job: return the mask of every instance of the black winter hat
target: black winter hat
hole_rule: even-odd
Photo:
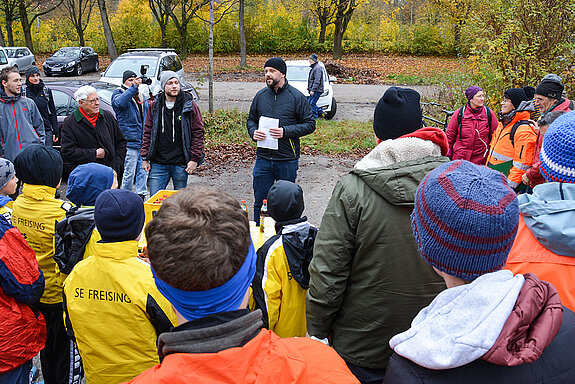
[[[561,82],[561,78],[554,74],[549,74],[545,76],[537,87],[535,93],[543,96],[558,100],[561,99],[564,90],[564,86]]]
[[[416,91],[412,89],[397,87],[390,87],[386,91],[378,103],[375,109],[373,126],[375,134],[380,140],[395,139],[406,134],[412,133],[422,127],[422,114],[420,104],[420,94]]]
[[[312,53],[309,57],[309,60],[311,60],[315,62],[318,62],[318,55],[316,53]]]
[[[523,89],[528,99],[531,100],[534,98],[535,92],[535,88],[531,86],[524,86]]]
[[[134,71],[130,70],[125,70],[127,71],[124,71],[122,80],[122,84],[125,83],[126,80],[132,78],[136,78],[137,76],[137,75]]]
[[[303,190],[298,184],[284,180],[279,180],[273,184],[269,191],[267,199],[268,201],[268,209],[270,216],[277,222],[285,222],[301,218],[304,208]]]
[[[511,100],[512,103],[514,107],[514,110],[518,108],[522,101],[528,101],[530,100],[523,89],[521,88],[510,88],[505,91],[504,96],[505,97]]]
[[[16,172],[16,176],[24,183],[34,185],[42,185],[56,188],[60,182],[62,174],[63,164],[60,154],[56,149],[39,144],[29,144],[18,154],[14,160],[14,167]]]
[[[285,75],[287,71],[287,66],[285,62],[282,58],[278,57],[274,57],[269,59],[265,62],[264,67],[271,67],[276,69]]]
[[[143,201],[138,195],[130,191],[123,189],[109,189],[100,193],[95,203],[94,218],[98,232],[100,233],[102,240],[110,242],[115,242],[135,240],[142,231],[145,218]]]
[[[38,67],[33,65],[31,66],[29,66],[25,71],[25,80],[28,80],[29,77],[34,74],[40,74],[40,71]]]

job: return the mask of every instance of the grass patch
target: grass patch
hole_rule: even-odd
[[[348,121],[332,121],[317,119],[316,132],[301,138],[301,146],[325,154],[336,154],[355,153],[370,150],[375,146],[372,124],[368,122]],[[235,109],[230,110],[217,110],[211,115],[207,112],[203,113],[205,133],[205,144],[208,148],[226,144],[247,144],[255,148],[255,144],[249,137],[246,126],[247,114]]]

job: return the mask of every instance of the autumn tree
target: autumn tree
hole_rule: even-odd
[[[32,51],[34,51],[32,38],[31,35],[31,27],[36,19],[51,12],[62,4],[63,0],[18,0],[18,4],[19,16],[23,32],[25,38],[26,46]]]
[[[155,20],[157,21],[160,28],[162,42],[161,45],[162,48],[167,48],[167,34],[166,34],[168,23],[170,19],[170,15],[173,8],[173,0],[148,0],[148,3],[153,15]]]
[[[19,11],[18,7],[19,1],[17,0],[2,0],[0,3],[0,10],[4,15],[6,24],[6,28],[7,40],[8,46],[14,46],[13,22],[18,21]],[[6,41],[1,44],[5,45]]]
[[[309,8],[311,12],[317,20],[320,27],[320,31],[318,39],[318,43],[322,44],[325,42],[325,38],[326,32],[328,25],[334,23],[335,17],[337,10],[337,0],[309,0]]]
[[[113,36],[108,16],[106,4],[106,0],[97,0],[101,18],[103,31],[104,33],[108,49],[108,52],[111,60],[114,60],[118,56],[115,42]]]
[[[499,0],[491,1],[483,0],[474,11],[478,22],[473,26],[479,37],[476,45],[474,61],[479,67],[477,71],[483,77],[483,81],[492,87],[491,92],[500,93],[510,86],[536,85],[545,74],[551,72],[566,76],[563,80],[567,83],[574,82],[573,73],[568,68],[575,66],[575,55],[572,38],[575,34],[575,2],[558,0]]]
[[[197,16],[199,10],[210,2],[210,0],[174,0],[175,7],[170,10],[170,15],[180,36],[180,54],[183,59],[187,56],[187,36],[188,26],[192,19]]]
[[[239,22],[240,47],[240,67],[244,68],[247,67],[247,48],[246,44],[245,23],[245,0],[239,0],[239,10],[238,14]]]
[[[445,15],[448,17],[453,24],[454,42],[455,49],[458,54],[462,52],[461,45],[461,37],[462,29],[469,19],[470,19],[471,13],[477,6],[477,2],[470,0],[432,0],[432,4]]]
[[[336,11],[334,23],[334,34],[333,53],[334,59],[339,59],[342,57],[343,49],[342,50],[343,37],[355,10],[359,4],[359,0],[334,0],[336,4]]]
[[[85,46],[84,33],[89,23],[90,18],[95,1],[96,0],[63,0],[62,6],[65,10],[65,15],[74,27],[78,36],[80,46]]]

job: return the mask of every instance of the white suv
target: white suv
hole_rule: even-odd
[[[10,66],[7,53],[3,47],[0,47],[0,70],[6,67],[8,67]]]
[[[291,61],[286,61],[287,67],[286,77],[290,85],[293,86],[303,93],[306,97],[310,97],[307,88],[310,65],[308,60],[293,60]],[[331,119],[334,117],[337,110],[337,104],[333,90],[332,83],[336,82],[336,77],[328,75],[324,65],[320,60],[317,64],[321,67],[323,75],[324,91],[317,102],[317,106],[321,108],[325,113],[325,119]]]
[[[147,66],[146,77],[152,80],[148,88],[147,84],[143,84],[139,87],[143,94],[147,95],[150,89],[153,95],[157,95],[160,91],[160,77],[163,72],[168,70],[176,72],[182,80],[184,76],[183,66],[180,59],[173,49],[152,48],[148,49],[130,49],[125,53],[116,58],[108,67],[100,79],[101,81],[121,86],[124,71],[131,70],[140,76],[142,66]],[[182,81],[182,90],[188,91],[197,99],[198,95],[195,89],[189,84]]]

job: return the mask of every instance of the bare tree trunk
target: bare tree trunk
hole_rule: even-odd
[[[246,43],[245,26],[244,22],[245,12],[245,0],[239,0],[239,22],[240,44],[240,57],[241,55],[240,66],[243,68],[247,67],[247,56]]]
[[[209,31],[208,43],[209,45],[209,69],[208,73],[209,93],[209,111],[211,115],[214,112],[213,97],[213,86],[214,64],[213,62],[214,44],[214,0],[210,0],[210,8]]]
[[[341,59],[343,50],[342,48],[343,32],[343,17],[338,16],[335,21],[334,40],[333,51],[334,59]]]
[[[110,60],[114,60],[118,56],[116,46],[113,37],[107,13],[106,4],[106,0],[98,0],[98,4],[101,16],[102,24],[110,58]]]
[[[320,25],[320,31],[318,41],[319,44],[323,44],[325,41],[325,36],[327,27],[327,23],[321,18],[319,19]]]
[[[12,25],[13,21],[12,16],[13,18],[13,14],[8,14],[10,13],[6,10],[5,14],[6,22],[6,28],[7,34],[8,46],[14,46],[13,30]]]
[[[84,32],[81,27],[77,27],[76,29],[79,39],[79,43],[81,47],[85,46]]]
[[[0,45],[2,46],[6,46],[4,36],[4,34],[0,26]]]
[[[19,8],[20,20],[22,27],[25,39],[26,45],[32,52],[34,51],[33,47],[33,43],[31,35],[31,27],[28,19],[28,15],[25,2],[22,0],[19,3]]]

